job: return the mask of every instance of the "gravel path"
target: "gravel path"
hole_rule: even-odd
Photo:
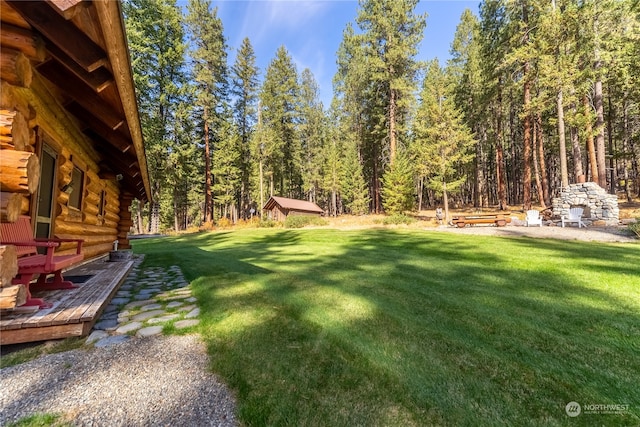
[[[540,227],[530,227],[509,225],[505,227],[496,227],[492,225],[476,225],[470,227],[462,228],[446,226],[442,226],[428,230],[461,234],[485,235],[501,237],[526,237],[571,240],[609,242],[640,243],[640,240],[633,235],[633,233],[623,226],[619,227],[589,227],[585,228],[571,227],[546,226]]]
[[[208,370],[208,357],[203,344],[197,335],[181,336],[161,336],[131,339],[121,344],[86,350],[77,350],[44,356],[24,364],[0,370],[0,426],[34,413],[58,413],[74,425],[85,426],[236,426],[235,401],[229,390]]]

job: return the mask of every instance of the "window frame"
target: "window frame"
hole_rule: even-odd
[[[83,196],[85,186],[85,182],[86,176],[85,171],[81,169],[78,165],[74,164],[73,169],[71,173],[71,180],[68,185],[71,190],[67,203],[67,207],[78,211],[82,211],[83,201],[84,197]],[[78,178],[78,182],[76,182],[76,171],[79,175]],[[76,188],[77,185],[80,188]]]

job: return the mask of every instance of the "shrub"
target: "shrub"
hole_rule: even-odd
[[[281,226],[281,223],[270,219],[263,219],[258,223],[258,227],[263,228],[276,228]]]
[[[327,225],[328,222],[324,219],[320,217],[316,216],[304,215],[289,215],[286,219],[284,224],[285,228],[301,228],[310,225],[314,225],[318,226]]]
[[[249,219],[240,219],[236,222],[235,227],[238,228],[251,228],[260,227],[260,218],[259,216],[255,216]]]
[[[413,218],[404,214],[396,214],[385,217],[381,222],[385,225],[403,224],[407,224],[407,225],[415,222],[416,220]]]
[[[223,217],[221,218],[220,218],[216,221],[216,225],[220,228],[228,228],[232,226],[233,224],[232,220],[228,219],[230,218]]]
[[[208,231],[215,230],[215,226],[214,222],[210,221],[206,221],[208,222],[204,222],[199,228],[199,231]]]
[[[629,230],[631,230],[634,234],[640,238],[640,218],[636,218],[636,222],[632,223],[628,225]]]

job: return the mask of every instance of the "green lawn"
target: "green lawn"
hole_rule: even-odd
[[[134,252],[147,254],[145,265],[179,265],[192,284],[202,310],[200,330],[208,346],[212,369],[234,389],[239,402],[239,416],[246,425],[336,426],[413,425],[640,425],[640,244],[609,244],[517,238],[509,239],[409,230],[286,230],[261,229],[199,234],[135,242]],[[583,413],[602,404],[629,405],[611,414]],[[576,418],[566,416],[565,405],[573,400],[581,404],[584,412]]]

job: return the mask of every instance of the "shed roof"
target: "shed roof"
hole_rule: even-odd
[[[263,208],[266,210],[272,209],[276,205],[280,206],[281,208],[299,211],[319,213],[325,212],[319,206],[312,202],[307,201],[276,196],[271,196]]]

